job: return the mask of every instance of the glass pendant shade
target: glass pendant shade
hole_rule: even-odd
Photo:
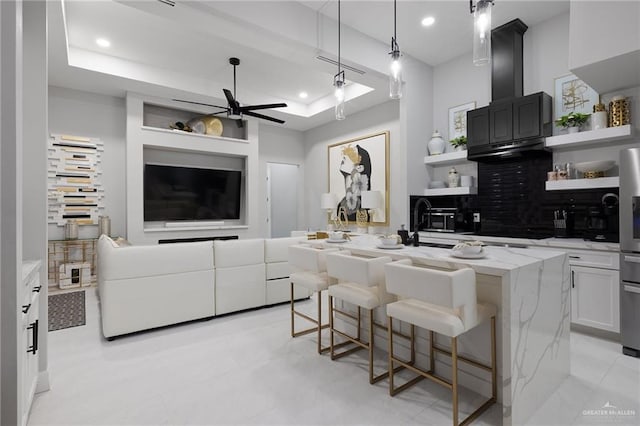
[[[491,0],[478,0],[475,6],[474,15],[473,59],[473,64],[479,66],[484,65],[489,63],[491,58],[491,15],[492,5]]]
[[[402,66],[400,58],[400,51],[393,51],[391,55],[392,55],[391,66],[390,64],[389,82],[390,98],[395,99],[400,99],[402,96]]]
[[[336,120],[343,120],[346,118],[345,113],[345,98],[344,85],[344,81],[339,79],[335,81],[335,96],[336,100],[335,109],[335,116]]]

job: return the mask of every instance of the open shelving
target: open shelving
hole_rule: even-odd
[[[625,125],[623,126],[613,127],[562,135],[547,137],[545,142],[545,146],[552,149],[574,149],[585,146],[606,143],[629,143],[633,141],[633,129],[631,125]]]
[[[462,151],[459,151],[444,153],[443,154],[426,156],[424,158],[424,164],[431,166],[440,166],[444,165],[460,163],[468,161],[467,158],[467,151],[466,150]]]
[[[424,189],[424,196],[431,196],[454,195],[473,195],[477,194],[477,187],[457,187],[453,188],[440,188]]]
[[[614,188],[619,187],[619,177],[615,176],[616,177],[607,177],[587,179],[575,179],[552,181],[547,181],[545,185],[547,191],[556,190],[579,190],[584,189],[607,188]]]

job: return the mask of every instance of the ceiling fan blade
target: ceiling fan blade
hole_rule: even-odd
[[[193,104],[206,106],[218,108],[226,110],[227,110],[230,108],[221,106],[211,104],[198,102],[186,100],[176,99],[172,99],[172,101],[175,101],[180,102]]]
[[[240,107],[240,110],[244,112],[254,110],[268,109],[277,108],[287,107],[287,103],[276,103],[272,104],[250,105]]]
[[[240,106],[238,102],[234,99],[233,94],[227,89],[223,89],[223,91],[227,100],[229,104],[229,108],[234,112],[238,110]]]
[[[256,113],[249,111],[245,111],[244,114],[250,116],[258,118],[263,119],[281,124],[285,123],[285,121],[275,118]]]

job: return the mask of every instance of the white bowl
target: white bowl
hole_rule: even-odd
[[[379,237],[380,242],[384,245],[395,245],[399,244],[402,241],[399,235],[389,235],[387,236],[383,236]]]
[[[434,189],[445,188],[445,184],[444,181],[432,181],[429,183],[429,187],[432,189]]]
[[[483,249],[482,246],[482,242],[478,241],[464,241],[466,242],[461,242],[455,245],[453,249],[455,251],[463,254],[464,255],[468,255],[477,254],[481,253]]]
[[[336,231],[329,233],[329,239],[333,241],[342,240],[344,239],[344,232],[341,232]]]
[[[583,173],[588,172],[603,172],[612,168],[616,163],[612,160],[600,160],[598,161],[593,161],[587,162],[575,163],[575,169]]]

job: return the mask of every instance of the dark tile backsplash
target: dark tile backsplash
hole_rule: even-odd
[[[460,225],[460,231],[474,231],[484,235],[542,238],[554,236],[554,210],[574,211],[574,236],[579,238],[585,236],[587,229],[588,208],[602,205],[602,197],[608,193],[618,194],[618,189],[614,188],[566,191],[545,191],[545,183],[547,174],[553,167],[551,154],[502,162],[478,163],[478,181],[479,191],[477,196],[449,196],[427,197],[434,207],[456,207],[465,219]],[[410,196],[410,229],[413,229],[413,207],[419,196]],[[481,216],[480,226],[474,226],[472,219],[474,212],[479,212]]]

